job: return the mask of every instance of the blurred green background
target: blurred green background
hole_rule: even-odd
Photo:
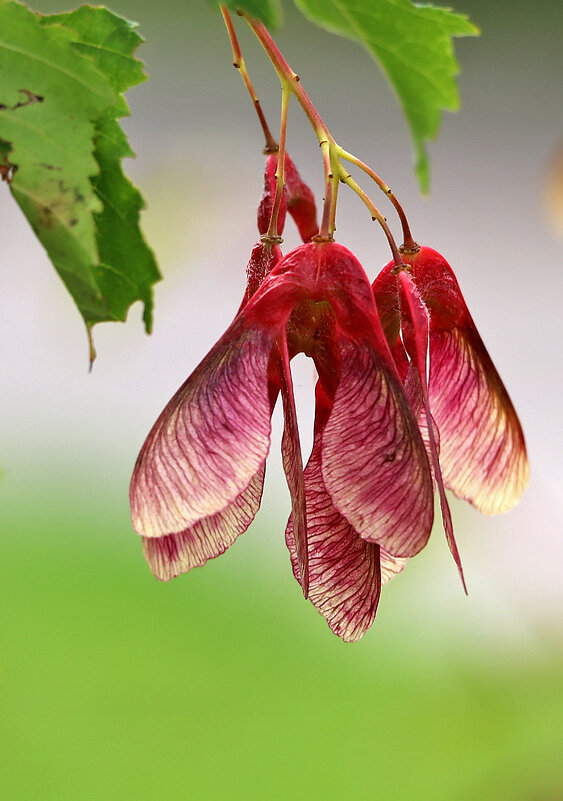
[[[251,529],[221,558],[166,585],[153,580],[129,523],[127,493],[131,469],[143,439],[163,405],[229,323],[242,295],[244,267],[256,235],[255,212],[262,185],[261,137],[248,100],[234,69],[220,18],[200,0],[186,3],[115,0],[112,9],[139,22],[148,43],[139,51],[152,78],[130,94],[132,116],[125,124],[138,158],[126,166],[149,202],[144,225],[166,278],[157,288],[154,335],[144,337],[137,307],[126,324],[95,328],[99,359],[88,375],[86,337],[76,310],[6,191],[0,191],[0,266],[2,389],[1,465],[0,796],[8,801],[242,800],[382,798],[391,801],[559,801],[563,796],[563,771],[559,762],[563,713],[561,547],[560,372],[554,366],[561,355],[560,248],[543,200],[560,138],[558,22],[560,2],[457,2],[482,27],[482,38],[458,42],[463,110],[447,117],[434,152],[431,199],[421,200],[412,171],[408,133],[391,92],[362,50],[311,27],[285,2],[286,24],[276,38],[339,142],[376,167],[406,206],[416,237],[442,251],[454,266],[475,319],[522,417],[532,464],[532,483],[521,503],[508,515],[487,519],[455,500],[452,507],[470,593],[465,599],[438,525],[428,548],[385,588],[375,626],[358,645],[346,645],[333,636],[293,581],[283,537],[289,506],[279,460],[280,418],[276,415],[263,509]],[[372,279],[387,257],[384,241],[354,197],[342,194],[338,222],[339,239],[358,254]],[[322,172],[317,143],[292,105],[288,149],[319,196]],[[247,64],[274,128],[280,88],[256,45],[239,24]],[[295,377],[303,439],[310,445],[313,371],[304,358],[296,361]],[[57,12],[67,6],[47,1],[33,4],[38,11]]]

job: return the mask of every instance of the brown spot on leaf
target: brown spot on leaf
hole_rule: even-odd
[[[26,89],[21,89],[20,92],[26,95],[27,98],[26,102],[22,101],[13,108],[17,108],[25,106],[44,101],[44,97],[36,94]]]
[[[36,94],[26,89],[20,89],[19,92],[25,95],[27,99],[19,102],[12,106],[7,106],[3,104],[0,104],[0,110],[14,110],[40,102],[44,102],[44,97]]]
[[[53,228],[53,212],[51,208],[47,206],[42,206],[39,211],[38,216],[38,221],[40,226],[47,228]]]

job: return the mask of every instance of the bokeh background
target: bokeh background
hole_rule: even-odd
[[[223,557],[168,584],[157,583],[146,566],[128,516],[128,481],[139,447],[164,404],[230,322],[241,298],[245,263],[256,237],[255,212],[262,185],[262,139],[249,100],[235,70],[220,16],[201,1],[113,0],[112,9],[139,22],[147,42],[140,51],[151,80],[130,92],[131,118],[124,123],[138,157],[126,167],[149,201],[143,224],[166,279],[156,287],[155,330],[150,338],[142,333],[140,306],[132,308],[127,324],[106,324],[94,330],[99,360],[88,374],[86,332],[70,299],[5,187],[0,187],[1,502],[0,795],[8,801],[183,800],[195,801],[378,798],[404,801],[556,801],[563,798],[563,773],[559,759],[562,722],[561,453],[561,240],[557,238],[555,173],[561,134],[560,2],[460,0],[454,5],[481,25],[482,37],[457,42],[463,109],[446,117],[433,154],[432,195],[422,200],[412,172],[410,142],[400,110],[384,78],[358,46],[312,27],[286,2],[285,24],[276,39],[338,140],[381,172],[406,207],[416,238],[444,253],[454,267],[474,317],[520,413],[527,437],[532,471],[531,485],[519,505],[507,515],[489,519],[453,499],[453,513],[470,593],[464,597],[439,524],[429,546],[384,591],[375,625],[359,644],[346,645],[333,636],[292,578],[283,536],[289,505],[279,458],[280,422],[277,412],[262,511],[249,531]],[[342,189],[337,237],[360,257],[371,279],[388,257],[384,240],[357,198]],[[296,104],[291,105],[288,147],[306,179],[322,195],[322,169],[318,146]],[[278,117],[279,83],[242,23],[237,25],[249,70],[274,128]],[[311,443],[313,368],[297,358],[294,370],[303,440]],[[32,7],[44,13],[66,10],[66,3],[36,1]],[[288,223],[287,246],[298,243]]]

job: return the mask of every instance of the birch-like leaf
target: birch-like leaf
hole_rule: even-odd
[[[465,15],[457,14],[446,8],[416,4],[408,0],[295,0],[296,4],[309,19],[334,33],[345,36],[363,45],[379,64],[394,88],[407,118],[414,144],[416,160],[416,170],[422,190],[427,192],[429,184],[429,168],[426,143],[436,138],[439,128],[442,110],[456,111],[459,107],[459,98],[455,77],[459,70],[454,54],[452,40],[453,36],[470,36],[478,34],[478,30]]]
[[[116,120],[129,112],[121,92],[144,79],[141,64],[132,55],[141,40],[131,24],[104,9],[85,6],[69,14],[41,17],[12,0],[0,0],[0,160],[13,194],[71,294],[88,326],[104,320],[124,320],[131,304],[140,298],[145,304],[145,325],[150,331],[152,300],[151,286],[159,277],[154,257],[142,238],[137,222],[143,198],[122,174],[120,161],[123,156],[133,155]]]
[[[270,28],[275,28],[280,25],[282,17],[281,5],[280,0],[211,0],[217,7],[221,4],[225,5],[230,11],[235,12],[238,10],[244,11]]]

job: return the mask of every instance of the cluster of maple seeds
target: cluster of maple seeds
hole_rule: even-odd
[[[247,269],[247,288],[232,325],[168,404],[149,435],[138,458],[131,485],[133,524],[144,539],[144,553],[156,577],[167,580],[224,552],[249,525],[259,508],[270,441],[270,417],[279,394],[285,411],[282,456],[293,506],[285,534],[295,576],[334,632],[349,642],[359,639],[374,621],[382,584],[403,569],[405,562],[424,547],[432,529],[434,488],[438,490],[446,539],[461,573],[445,487],[486,513],[501,512],[513,505],[525,488],[528,472],[524,440],[517,415],[470,316],[451,268],[436,251],[423,247],[387,264],[372,285],[354,255],[340,244],[317,236],[315,200],[286,154],[286,182],[277,215],[276,237],[269,236],[276,188],[277,155],[267,159],[264,193],[258,208],[258,228],[263,236],[253,249]],[[314,360],[317,374],[314,444],[307,466],[303,469],[289,360],[302,351]],[[279,246],[287,212],[294,218],[304,243],[283,256]]]
[[[261,237],[252,250],[243,300],[232,324],[167,405],[148,436],[136,463],[130,490],[133,526],[143,537],[144,554],[155,576],[166,581],[223,553],[250,524],[260,507],[273,408],[281,395],[284,414],[282,458],[293,507],[285,530],[294,576],[335,633],[347,641],[359,640],[374,621],[382,586],[427,544],[434,520],[434,491],[438,492],[446,539],[465,585],[445,488],[489,514],[505,511],[520,498],[529,477],[524,437],[513,405],[477,331],[450,266],[438,252],[414,243],[402,208],[375,173],[321,134],[326,180],[322,225],[319,232],[315,198],[284,149],[288,93],[283,91],[279,152],[253,96],[266,135],[267,157],[263,193],[256,216]],[[354,254],[333,239],[336,202],[335,177],[329,168],[331,149],[367,170],[393,200],[403,224],[404,246],[397,248],[385,220],[365,195],[368,206],[385,231],[393,256],[372,284]],[[317,373],[314,443],[304,469],[289,361],[300,352],[313,359]],[[280,246],[288,212],[296,224],[303,243],[283,256]],[[324,125],[300,88],[309,116],[320,126]],[[245,65],[233,44],[236,66]],[[358,187],[347,174],[344,178],[358,192]],[[281,58],[267,42],[279,66]]]

